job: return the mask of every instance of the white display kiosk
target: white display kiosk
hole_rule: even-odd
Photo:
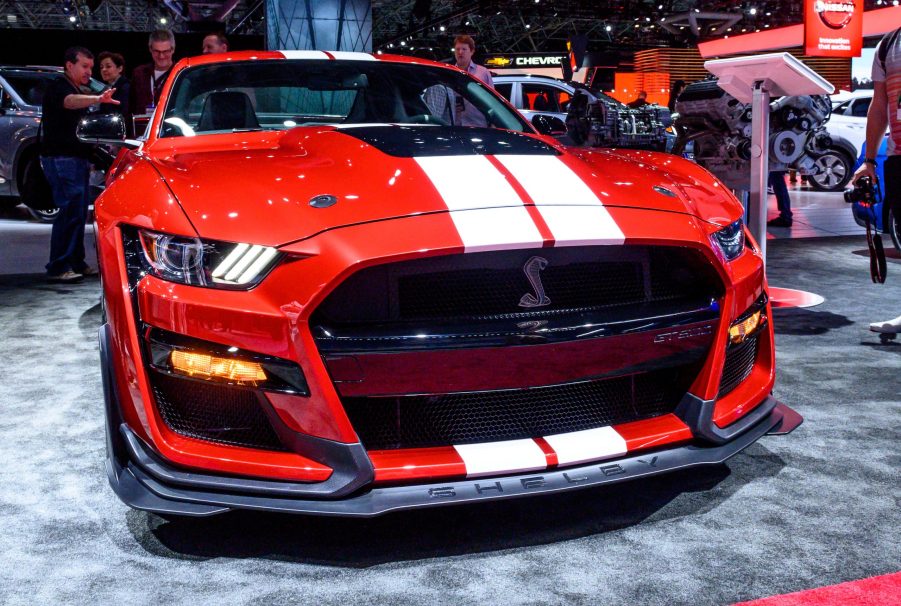
[[[834,86],[788,53],[774,53],[762,55],[706,61],[704,67],[718,78],[718,86],[742,103],[752,103],[752,130],[750,194],[747,212],[750,231],[759,244],[762,256],[766,259],[766,220],[769,147],[769,104],[772,96],[820,95],[834,93]]]

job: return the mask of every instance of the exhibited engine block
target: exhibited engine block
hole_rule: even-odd
[[[750,189],[750,170],[752,126],[751,105],[742,103],[721,89],[714,79],[690,84],[677,99],[674,126],[678,134],[672,153],[681,154],[689,142],[693,142],[694,160],[712,172],[730,188],[745,190]],[[817,174],[816,158],[824,153],[832,142],[823,125],[830,118],[831,106],[828,96],[809,96],[783,97],[770,102],[769,171],[795,169],[802,175]]]
[[[669,109],[658,105],[649,105],[639,108],[630,108],[603,94],[597,94],[597,100],[592,102],[584,92],[578,90],[569,105],[566,123],[568,136],[578,145],[586,145],[592,147],[615,147],[666,150],[666,130],[671,122]]]

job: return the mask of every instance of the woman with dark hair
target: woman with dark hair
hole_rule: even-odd
[[[102,111],[120,113],[126,118],[126,125],[130,124],[130,117],[131,113],[129,105],[130,93],[130,84],[127,78],[123,75],[124,69],[124,59],[121,54],[107,51],[98,54],[101,79],[111,88],[116,89],[113,98],[119,101],[119,105],[112,105],[102,106]]]

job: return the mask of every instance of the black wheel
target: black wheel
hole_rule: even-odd
[[[43,222],[52,222],[60,211],[54,204],[51,190],[40,164],[39,158],[35,155],[27,159],[22,169],[19,190],[21,201],[27,206],[29,211],[34,218]]]
[[[812,187],[819,191],[841,191],[847,184],[853,175],[853,165],[849,156],[845,153],[836,149],[829,149],[826,153],[816,159],[815,163],[818,169],[817,174],[808,176],[808,180]]]
[[[901,218],[894,216],[894,211],[889,209],[887,223],[888,228],[887,230],[891,237],[894,246],[897,252],[901,253]]]

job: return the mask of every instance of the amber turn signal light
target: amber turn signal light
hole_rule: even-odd
[[[762,310],[758,310],[747,318],[732,325],[729,329],[729,339],[731,344],[740,344],[749,336],[766,324],[766,317],[762,312]]]
[[[178,373],[193,377],[198,377],[210,379],[222,379],[232,382],[255,384],[267,380],[267,375],[259,363],[229,358],[223,358],[201,353],[173,350],[170,359],[172,370]]]

